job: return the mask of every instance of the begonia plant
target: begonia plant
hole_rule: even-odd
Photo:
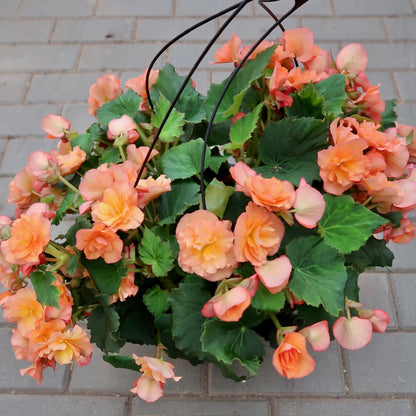
[[[168,357],[186,359],[194,365],[207,361],[218,366],[224,376],[240,381],[256,374],[264,358],[266,344],[275,349],[271,363],[279,374],[288,378],[307,377],[316,365],[308,350],[324,351],[333,338],[346,349],[358,349],[370,343],[373,332],[385,332],[390,317],[381,309],[367,309],[359,300],[358,274],[370,268],[392,266],[393,255],[386,242],[407,243],[416,235],[408,215],[416,205],[416,128],[397,123],[393,100],[383,102],[377,85],[371,85],[365,73],[368,55],[361,44],[346,45],[335,58],[315,44],[311,30],[304,28],[286,31],[277,41],[263,41],[244,64],[222,98],[205,143],[207,125],[227,81],[211,85],[205,97],[189,82],[169,115],[168,110],[184,78],[169,64],[159,71],[149,71],[150,97],[145,74],[124,83],[113,74],[102,75],[90,89],[89,112],[96,120],[83,135],[71,130],[71,123],[62,116],[49,114],[41,122],[48,139],[57,141],[57,150],[34,152],[10,184],[8,201],[16,206],[14,218],[0,217],[0,281],[6,289],[0,296],[5,321],[16,324],[11,341],[17,359],[31,362],[22,372],[41,382],[45,368],[68,364],[88,365],[95,343],[110,364],[142,373],[131,390],[149,403],[161,397],[167,379],[179,380]],[[214,64],[238,65],[249,49],[236,34],[216,52]],[[155,345],[155,356],[124,356],[119,353],[125,343]],[[235,373],[234,362],[240,363],[246,374]]]

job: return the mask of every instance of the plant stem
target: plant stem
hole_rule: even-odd
[[[79,195],[80,195],[80,191],[74,186],[63,177],[60,175],[58,175],[58,179],[70,189],[75,193]]]

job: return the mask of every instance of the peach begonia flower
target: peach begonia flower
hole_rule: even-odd
[[[407,216],[403,215],[400,221],[400,225],[398,228],[394,228],[390,227],[384,231],[383,238],[386,242],[392,241],[397,244],[405,244],[409,242],[414,239],[415,235],[415,227],[413,223]],[[1,275],[0,280],[1,282]]]
[[[284,225],[280,219],[274,214],[263,207],[258,206],[252,202],[249,202],[244,213],[239,216],[236,223],[234,232],[235,238],[234,251],[237,262],[249,262],[255,266],[260,266],[267,262],[267,256],[276,254],[280,246],[285,230]]]
[[[408,145],[409,155],[410,155],[409,160],[410,163],[415,163],[416,161],[416,127],[415,127],[411,125],[407,125],[396,123],[396,128],[397,134],[404,138],[405,138],[409,137],[411,141]]]
[[[303,85],[307,85],[311,82],[316,83],[326,78],[327,78],[327,74],[323,72],[318,75],[315,70],[306,70],[298,67],[291,70],[288,74],[287,80],[284,84],[296,90],[300,90]]]
[[[157,198],[162,194],[171,190],[171,179],[166,177],[166,175],[161,175],[155,179],[153,177],[149,177],[145,179],[140,179],[136,188],[138,195],[138,204],[139,208],[143,209],[149,202]]]
[[[301,178],[299,185],[295,193],[296,198],[294,203],[295,217],[298,222],[303,226],[310,229],[315,227],[324,214],[325,208],[325,201],[322,194],[317,190],[308,184],[307,183],[304,178]]]
[[[51,139],[58,139],[63,138],[70,128],[72,124],[68,120],[61,116],[52,114],[48,114],[43,118],[42,123],[42,128],[47,134],[46,138]]]
[[[23,214],[13,222],[10,231],[10,238],[2,242],[0,248],[7,262],[18,265],[23,265],[28,263],[39,264],[39,257],[50,240],[50,222],[42,213],[36,212]]]
[[[207,302],[202,309],[201,312],[205,317],[212,317],[216,316],[219,319],[226,322],[235,322],[239,321],[245,310],[251,305],[251,296],[249,291],[244,287],[239,285],[232,288],[224,293],[216,295]]]
[[[36,194],[40,193],[41,189],[45,184],[40,182],[36,180],[36,178],[27,166],[25,168],[16,174],[14,178],[9,184],[9,192],[7,200],[10,204],[15,204],[19,207],[24,209],[40,198]]]
[[[233,33],[232,37],[218,50],[216,52],[214,56],[215,58],[215,62],[210,62],[211,64],[220,63],[227,63],[232,62],[236,64],[239,60],[238,52],[242,42],[240,38],[234,33]]]
[[[54,273],[56,279],[52,284],[59,290],[59,297],[58,301],[59,307],[47,306],[46,305],[44,313],[46,321],[56,320],[58,319],[63,321],[67,324],[69,324],[72,318],[72,307],[74,303],[72,295],[70,291],[64,283],[61,275],[57,273]]]
[[[371,322],[367,319],[363,319],[355,316],[349,319],[344,316],[340,316],[335,322],[332,328],[334,337],[341,346],[346,349],[353,350],[362,348],[370,343],[373,331]]]
[[[386,330],[390,322],[390,318],[388,314],[384,310],[378,309],[360,309],[358,312],[360,318],[364,319],[368,319],[372,325],[373,332],[380,333],[384,333]]]
[[[110,140],[114,140],[117,146],[124,145],[127,143],[133,144],[140,136],[136,130],[137,126],[131,117],[127,115],[124,115],[120,118],[111,120],[108,125],[108,129],[107,136]]]
[[[129,79],[125,84],[126,89],[131,89],[137,93],[141,97],[144,99],[147,99],[146,87],[145,86],[146,75],[148,70],[146,70],[144,74],[143,74],[138,77]],[[151,69],[149,77],[149,89],[151,89],[152,85],[156,82],[159,74],[159,70],[155,70]]]
[[[307,28],[297,28],[292,30],[287,30],[283,32],[284,46],[285,50],[291,52],[296,58],[300,62],[307,62],[312,58],[314,50],[314,41],[313,34],[311,30]]]
[[[314,45],[312,58],[307,61],[302,63],[307,69],[316,71],[317,74],[330,71],[332,68],[332,61],[330,53],[327,50],[323,49],[316,45]]]
[[[347,117],[343,119],[337,118],[330,124],[330,136],[332,140],[333,144],[337,144],[350,141],[361,137],[358,135],[358,131],[360,127],[358,122],[355,118],[351,117]]]
[[[174,375],[173,369],[173,365],[160,359],[146,356],[139,357],[133,353],[133,359],[135,359],[136,364],[141,367],[140,372],[144,373],[133,385],[133,389],[129,390],[137,395],[142,399],[148,402],[154,402],[163,396],[163,389],[167,379],[172,379],[176,382],[182,378]]]
[[[356,139],[345,142],[341,142],[327,149],[322,150],[318,152],[318,164],[320,168],[320,175],[323,180],[325,192],[335,195],[340,195],[346,190],[350,188],[357,182],[369,174],[371,167],[371,163],[364,153],[368,146],[364,139]]]
[[[145,146],[136,147],[136,145],[132,144],[131,144],[126,147],[127,159],[136,165],[137,172],[138,171],[139,171],[144,161],[149,149],[149,147]],[[149,161],[160,152],[154,149],[153,148],[149,156],[148,161]]]
[[[86,159],[86,153],[78,146],[76,146],[66,154],[61,154],[55,155],[60,169],[61,176],[66,176],[75,173]]]
[[[113,74],[107,74],[98,78],[96,83],[92,85],[89,89],[89,97],[88,102],[89,106],[88,113],[93,116],[95,116],[97,112],[97,109],[109,101],[113,100],[122,94],[121,81]]]
[[[341,49],[336,58],[335,63],[337,68],[340,72],[344,72],[350,74],[354,73],[357,74],[365,71],[368,62],[368,58],[367,53],[364,47],[360,44],[356,43],[353,43],[348,45]]]
[[[361,94],[354,102],[354,104],[359,111],[359,114],[369,117],[375,121],[380,122],[381,120],[381,115],[385,110],[386,104],[381,98],[379,88],[381,84],[373,86]]]
[[[38,181],[44,182],[52,184],[57,183],[60,173],[58,162],[55,157],[43,151],[34,151],[28,158],[28,167],[33,175],[35,176]]]
[[[144,215],[140,208],[137,205],[137,192],[132,186],[127,183],[121,182],[123,183],[114,183],[111,187],[106,189],[103,193],[102,200],[94,204],[92,208],[92,218],[94,222],[102,222],[115,231],[119,230],[126,231],[139,227],[144,219]]]
[[[185,272],[194,273],[210,281],[217,281],[229,277],[232,273],[237,264],[233,250],[234,237],[231,228],[231,221],[220,221],[215,214],[205,210],[198,210],[189,214],[185,214],[178,223],[176,229],[176,236],[179,246],[178,264]]]
[[[110,303],[114,303],[118,301],[123,302],[129,297],[134,296],[138,293],[139,287],[135,283],[135,272],[127,272],[126,276],[123,276],[120,286],[118,290],[117,294],[111,295],[110,298]]]
[[[328,321],[321,321],[309,326],[304,328],[299,331],[311,345],[312,349],[319,352],[325,350],[329,347],[330,343],[330,338],[328,326]]]
[[[12,288],[13,284],[17,281],[17,276],[12,269],[12,265],[5,260],[4,256],[0,250],[0,284],[1,284],[6,288]]]
[[[254,268],[259,278],[267,289],[273,294],[275,294],[283,290],[286,286],[289,280],[292,270],[292,266],[290,261],[288,257],[283,255],[272,260],[268,261],[262,265]]]
[[[81,229],[76,232],[76,249],[83,251],[87,259],[92,260],[102,257],[106,263],[110,264],[118,262],[122,258],[123,242],[117,234],[104,223],[96,222],[91,229]]]
[[[296,332],[291,332],[286,334],[282,342],[273,354],[272,363],[275,369],[283,376],[287,377],[288,379],[295,378],[300,378],[308,376],[315,369],[315,361],[309,354],[307,350],[305,337],[301,334]]]
[[[14,294],[8,297],[3,304],[2,307],[4,311],[4,319],[10,323],[17,323],[18,329],[22,335],[26,337],[38,324],[44,317],[44,312],[43,305],[37,301],[36,294],[34,290],[28,287],[26,287],[19,290]]]

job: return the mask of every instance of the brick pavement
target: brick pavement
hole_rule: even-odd
[[[36,386],[32,379],[20,377],[17,370],[25,365],[14,359],[10,343],[10,328],[0,318],[0,348],[3,363],[0,373],[0,415],[5,416],[133,416],[138,415],[229,416],[316,416],[385,415],[416,416],[416,311],[414,306],[416,294],[416,241],[406,246],[395,246],[396,261],[392,270],[377,270],[360,276],[361,296],[367,307],[382,307],[393,317],[386,335],[375,336],[368,348],[353,352],[342,351],[335,343],[327,352],[316,355],[317,369],[309,378],[296,381],[283,380],[271,367],[269,353],[259,376],[240,385],[221,378],[217,370],[207,365],[195,367],[180,360],[176,362],[177,373],[184,376],[181,382],[168,384],[165,398],[151,405],[142,402],[128,392],[136,374],[113,369],[103,362],[98,351],[88,368],[59,368],[56,372],[46,371],[44,384]],[[176,33],[221,8],[234,4],[231,0],[70,0],[0,0],[0,213],[9,215],[13,213],[6,201],[7,185],[12,175],[22,168],[31,152],[39,149],[48,150],[52,143],[42,140],[41,119],[47,112],[60,113],[70,119],[75,129],[82,131],[92,122],[87,113],[88,88],[99,75],[112,71],[126,79],[145,69],[155,50]],[[314,30],[316,43],[335,52],[349,42],[362,42],[369,53],[369,76],[372,83],[382,82],[382,98],[397,97],[399,118],[402,123],[416,124],[416,0],[311,0],[287,21],[287,28],[306,26]],[[164,56],[184,73],[223,19],[219,18],[188,37]],[[253,41],[271,22],[263,10],[253,3],[247,7],[232,27],[223,34],[221,41],[226,40],[234,30],[246,41]],[[222,79],[227,70],[219,66],[209,66],[212,55],[203,62],[195,79],[198,89],[204,92],[210,82]],[[287,0],[269,5],[274,11],[287,10],[293,3]],[[129,346],[127,352],[147,350]]]

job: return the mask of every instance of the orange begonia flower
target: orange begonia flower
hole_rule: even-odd
[[[95,203],[92,209],[92,218],[94,222],[102,222],[115,231],[119,230],[126,231],[139,227],[144,219],[144,215],[140,208],[137,205],[137,192],[133,187],[126,183],[115,183],[110,188],[106,189],[103,193],[102,201]]]
[[[259,278],[267,289],[273,294],[275,294],[283,290],[287,284],[289,280],[292,270],[292,266],[290,261],[288,257],[284,255],[276,258],[263,264],[264,265],[254,268]]]
[[[153,177],[149,177],[145,179],[140,179],[136,188],[138,195],[138,206],[142,209],[151,201],[157,198],[162,194],[171,190],[171,179],[166,177],[166,175],[161,175],[155,179]]]
[[[42,128],[47,134],[46,138],[52,139],[56,139],[61,138],[65,136],[66,132],[68,132],[71,126],[71,124],[68,120],[61,116],[52,114],[48,114],[43,118],[42,123]]]
[[[78,146],[73,147],[68,153],[55,155],[58,162],[59,167],[61,171],[61,175],[64,176],[75,173],[86,159],[86,153]]]
[[[305,337],[301,334],[296,332],[291,332],[286,334],[282,342],[274,353],[272,361],[274,368],[283,376],[287,377],[288,379],[295,378],[300,378],[308,376],[315,369],[315,361],[309,354],[307,350]]]
[[[97,109],[107,102],[113,100],[122,94],[121,83],[119,79],[113,74],[107,74],[103,76],[98,78],[96,83],[91,86],[89,90],[90,95],[88,101],[89,106],[88,113],[93,116],[97,114]]]
[[[217,281],[229,277],[237,265],[233,250],[233,244],[234,238],[231,228],[231,221],[220,221],[213,213],[203,210],[199,210],[192,213],[184,215],[178,223],[176,230],[176,237],[180,249],[178,259],[179,266],[186,272],[190,273],[194,273],[210,281]]]
[[[249,262],[255,266],[260,266],[267,262],[267,256],[275,254],[278,250],[283,237],[285,228],[281,220],[277,216],[266,209],[258,206],[251,201],[246,207],[246,211],[239,216],[236,223],[234,232],[235,240],[234,251],[238,262]]]
[[[368,147],[367,142],[363,139],[356,139],[346,142],[341,142],[327,149],[322,150],[318,152],[318,164],[320,167],[320,175],[323,180],[325,192],[335,195],[340,195],[346,190],[353,186],[357,182],[369,174],[371,167],[371,162],[363,153]]]
[[[225,45],[224,45],[216,52],[214,56],[216,61],[210,63],[226,63],[231,62],[238,63],[239,59],[238,55],[238,51],[241,45],[241,40],[234,32],[232,36],[228,41]]]
[[[123,242],[115,232],[103,223],[96,222],[92,229],[81,229],[76,232],[76,249],[83,251],[87,259],[92,260],[102,257],[107,264],[118,262],[122,258]]]
[[[291,30],[287,30],[283,32],[284,46],[285,50],[291,52],[296,58],[300,62],[306,62],[310,60],[313,56],[314,50],[314,41],[313,34],[311,30],[307,28],[298,28]]]
[[[140,96],[145,99],[147,99],[147,95],[146,91],[145,82],[148,69],[145,72],[138,77],[127,80],[125,84],[126,89],[131,89],[137,93]],[[155,83],[157,79],[159,74],[159,70],[155,70],[151,69],[149,76],[149,90],[154,83]]]
[[[340,72],[353,73],[357,74],[365,71],[368,62],[368,58],[367,53],[364,47],[360,44],[356,43],[352,43],[347,45],[338,52],[335,63],[337,68]]]
[[[8,240],[2,242],[0,248],[7,262],[18,265],[22,265],[30,263],[35,264],[39,264],[39,257],[50,240],[50,221],[41,213],[35,211],[30,214],[22,214],[20,218],[16,219],[12,224],[10,232],[11,236]]]
[[[313,350],[316,351],[324,351],[329,347],[330,343],[330,338],[328,326],[328,321],[321,321],[306,327],[299,331],[306,339],[310,343]]]

